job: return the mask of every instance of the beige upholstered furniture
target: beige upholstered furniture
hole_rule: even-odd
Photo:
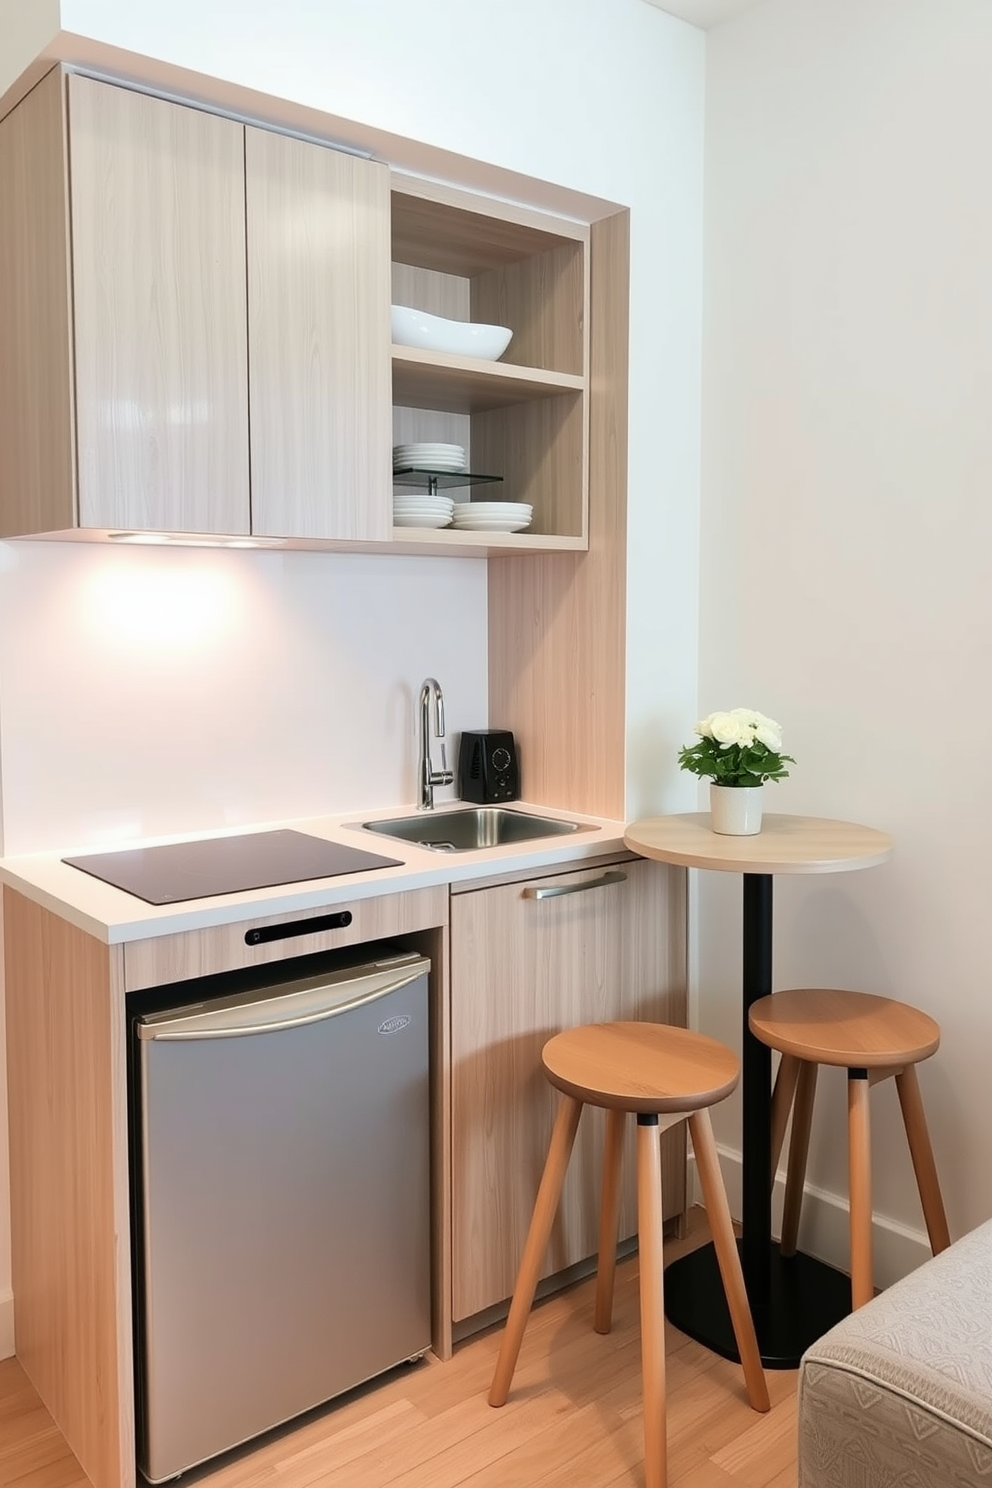
[[[772,1101],[772,1173],[777,1163],[791,1106],[793,1113],[780,1252],[785,1256],[795,1254],[817,1071],[822,1063],[847,1069],[852,1303],[857,1309],[873,1296],[871,1170],[869,1091],[874,1084],[894,1076],[931,1246],[935,1254],[949,1246],[949,1234],[915,1068],[916,1063],[936,1052],[941,1034],[937,1023],[922,1011],[897,1000],[856,991],[836,989],[792,989],[761,998],[749,1008],[749,1027],[756,1038],[782,1053]]]
[[[562,1095],[489,1396],[490,1405],[502,1406],[507,1398],[583,1106],[589,1104],[607,1109],[594,1325],[597,1332],[609,1333],[611,1325],[620,1193],[620,1165],[626,1116],[636,1114],[639,1260],[646,1488],[665,1488],[667,1481],[660,1132],[682,1120],[688,1120],[699,1176],[751,1404],[757,1411],[768,1411],[769,1401],[707,1108],[729,1094],[739,1081],[739,1062],[733,1051],[701,1034],[657,1024],[627,1021],[584,1026],[561,1033],[546,1043],[542,1055],[545,1074]]]
[[[992,1481],[992,1220],[971,1232],[837,1325],[807,1351],[801,1363],[798,1396],[798,1488],[988,1488]]]

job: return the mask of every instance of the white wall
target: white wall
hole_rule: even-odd
[[[410,799],[409,680],[435,669],[445,687],[454,727],[479,725],[472,697],[485,697],[485,659],[470,644],[485,624],[484,565],[307,554],[125,553],[36,544],[4,550],[10,567],[0,574],[0,689],[7,851],[347,808],[372,800]],[[640,812],[686,797],[674,764],[677,723],[695,713],[703,66],[703,34],[636,0],[434,0],[414,7],[405,0],[295,0],[135,5],[132,0],[61,0],[62,29],[489,163],[631,208],[632,266],[628,712],[631,798]],[[179,663],[166,624],[172,591],[185,632],[187,604],[209,615],[209,642]],[[248,682],[257,655],[287,671],[272,679],[280,705],[260,715],[258,689]],[[350,601],[358,593],[375,597],[374,631],[363,639]],[[0,1354],[4,1339],[6,1208],[0,1197]],[[113,605],[127,617],[114,629]]]
[[[59,30],[60,8],[59,0],[0,0],[0,96],[24,73],[30,69],[31,65]]]
[[[686,787],[674,764],[679,722],[695,708],[699,431],[703,33],[637,0],[435,0],[424,6],[396,0],[272,6],[263,0],[203,5],[193,0],[157,7],[124,0],[61,0],[65,30],[327,112],[632,208],[628,629],[628,811],[631,816],[687,803]]]
[[[416,801],[417,694],[424,675],[437,675],[444,691],[449,734],[487,723],[486,564],[479,560],[98,545],[39,542],[0,544],[0,756],[3,762],[5,851],[10,854],[217,828]]]
[[[988,556],[992,548],[992,201],[987,186],[992,117],[992,6],[976,0],[770,0],[711,35],[708,52],[700,709],[748,703],[779,718],[797,764],[788,783],[765,788],[773,808],[858,820],[892,832],[897,850],[890,864],[867,872],[776,881],[776,984],[856,986],[906,999],[932,1012],[944,1030],[941,1051],[920,1070],[953,1235],[992,1215],[992,1168],[988,1156],[992,1006],[987,946],[990,796],[984,750],[992,729],[992,601]],[[716,874],[701,876],[699,999],[703,1026],[716,1036],[734,1037],[739,1021],[740,882]],[[883,1267],[898,1269],[900,1226],[919,1236],[922,1221],[891,1087],[873,1095],[876,1206],[882,1217]],[[809,1176],[826,1194],[814,1243],[829,1252],[830,1195],[847,1195],[842,1077],[821,1080]],[[738,1125],[723,1114],[718,1135],[738,1148]]]

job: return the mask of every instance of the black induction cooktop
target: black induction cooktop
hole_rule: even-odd
[[[155,905],[167,904],[395,866],[401,861],[288,829],[221,837],[65,858],[61,861]]]

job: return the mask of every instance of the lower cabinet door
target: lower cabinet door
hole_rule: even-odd
[[[635,859],[452,895],[451,911],[452,1003],[452,1184],[453,1316],[459,1322],[511,1296],[560,1096],[544,1077],[540,1056],[544,1043],[558,1031],[584,1023],[626,1019],[685,1024],[684,871]],[[583,1114],[543,1272],[546,1277],[596,1253],[604,1113],[587,1107]],[[679,1126],[666,1136],[663,1175],[666,1217],[685,1211],[685,1129]],[[636,1232],[632,1117],[625,1154],[621,1238]],[[568,893],[543,897],[534,891],[563,888]]]

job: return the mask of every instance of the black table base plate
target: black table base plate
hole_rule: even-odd
[[[795,1369],[805,1349],[851,1311],[850,1278],[832,1267],[802,1253],[783,1259],[777,1243],[770,1243],[770,1283],[767,1302],[751,1305],[759,1349],[765,1367],[773,1369]],[[674,1326],[726,1359],[738,1360],[739,1356],[714,1249],[710,1243],[667,1266],[664,1281],[666,1316]]]

